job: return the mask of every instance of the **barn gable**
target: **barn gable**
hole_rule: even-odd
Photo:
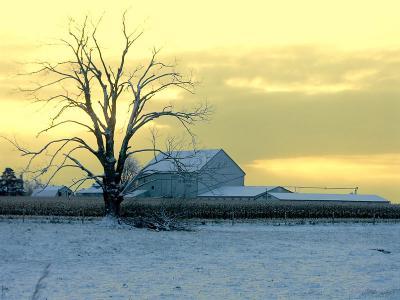
[[[214,189],[223,186],[243,186],[245,173],[237,164],[224,150],[221,150],[205,164],[198,174],[198,179],[197,177],[198,184],[197,195]]]
[[[138,181],[138,185],[143,189],[147,189],[150,197],[196,197],[198,193],[208,191],[224,185],[237,186],[243,186],[245,173],[232,159],[223,149],[208,149],[207,150],[175,151],[170,153],[171,158],[166,156],[162,153],[158,155],[146,165],[144,175]]]
[[[212,169],[219,165],[220,168],[223,168],[224,166],[221,161],[222,160],[224,161],[225,165],[229,165],[234,168],[239,172],[243,174],[243,175],[247,175],[246,174],[242,168],[222,149],[218,149],[220,150],[212,157],[207,162],[202,168],[202,170],[211,169]]]

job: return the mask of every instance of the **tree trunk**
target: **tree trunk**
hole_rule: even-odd
[[[104,193],[105,213],[106,216],[109,216],[118,218],[120,215],[120,206],[122,201],[122,197],[118,196],[106,195],[108,194]]]

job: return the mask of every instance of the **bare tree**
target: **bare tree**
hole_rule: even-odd
[[[139,161],[134,157],[132,156],[126,159],[123,171],[121,178],[121,184],[125,184],[129,183],[135,180],[141,169]]]
[[[28,196],[31,196],[34,190],[40,188],[44,188],[45,185],[39,180],[41,179],[35,179],[35,178],[31,180],[25,180],[24,183],[25,194]]]
[[[137,148],[135,141],[138,133],[144,126],[160,118],[173,118],[191,134],[191,126],[197,122],[208,118],[210,111],[207,104],[201,104],[189,110],[184,109],[180,110],[171,105],[163,105],[156,110],[154,103],[149,106],[154,96],[170,88],[178,88],[193,94],[195,83],[191,76],[185,76],[177,70],[175,64],[171,65],[158,60],[159,50],[154,49],[148,62],[131,70],[127,70],[128,53],[137,40],[141,37],[142,32],[135,31],[131,33],[127,32],[125,12],[122,19],[122,34],[124,38],[124,44],[117,65],[108,64],[96,34],[99,24],[89,24],[88,17],[79,27],[72,22],[69,29],[69,38],[61,40],[70,52],[71,57],[57,63],[39,62],[39,68],[28,75],[46,76],[47,80],[30,89],[23,89],[33,96],[36,102],[45,103],[55,103],[58,111],[51,120],[51,124],[39,133],[40,134],[65,125],[77,125],[88,131],[95,141],[93,145],[83,135],[61,137],[49,141],[38,150],[34,151],[23,148],[14,139],[13,144],[21,151],[23,156],[29,157],[28,170],[40,156],[48,156],[49,160],[43,168],[31,170],[35,177],[48,173],[51,181],[58,172],[66,168],[78,168],[84,172],[85,176],[74,182],[73,186],[78,187],[88,180],[93,180],[102,187],[103,191],[106,215],[119,216],[121,203],[126,192],[132,190],[132,182],[135,176],[123,183],[123,176],[126,163],[131,156],[146,152],[150,152],[154,154],[165,153],[165,158],[175,160],[168,155],[169,151],[158,148],[153,137],[153,146],[148,148]],[[125,125],[121,145],[115,142],[117,121],[120,116],[117,110],[123,100],[129,101],[128,120]],[[77,158],[77,152],[85,151],[100,163],[103,172],[97,174]],[[80,118],[65,118],[65,111],[78,110],[87,117],[87,122]],[[141,170],[136,176],[143,174],[146,170]],[[43,90],[47,92],[47,96],[42,95]]]

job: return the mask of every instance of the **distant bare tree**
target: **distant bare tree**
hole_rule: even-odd
[[[89,26],[87,17],[80,27],[71,23],[69,30],[69,39],[61,41],[70,50],[71,56],[57,63],[39,62],[39,69],[28,74],[40,76],[45,75],[48,80],[31,89],[23,89],[33,96],[36,102],[57,104],[58,112],[51,120],[51,124],[38,134],[66,125],[77,125],[88,131],[95,140],[95,145],[91,145],[87,138],[80,136],[67,136],[51,140],[36,151],[25,149],[13,140],[13,144],[21,151],[23,156],[29,157],[27,169],[32,169],[33,162],[40,156],[51,156],[47,164],[42,168],[30,171],[37,177],[49,172],[51,179],[64,168],[77,168],[86,173],[84,177],[74,182],[76,188],[88,180],[93,180],[102,187],[103,191],[106,215],[119,216],[124,194],[132,190],[132,178],[126,182],[123,181],[124,171],[128,158],[139,153],[150,152],[154,154],[165,153],[165,158],[175,160],[168,154],[174,144],[169,142],[169,149],[163,150],[156,146],[156,142],[153,138],[153,146],[145,149],[132,148],[138,132],[146,125],[160,118],[169,118],[177,120],[191,135],[191,126],[197,122],[208,118],[210,111],[207,104],[201,104],[189,110],[179,110],[170,105],[164,105],[151,102],[152,98],[161,92],[171,88],[178,88],[193,94],[195,83],[191,77],[186,77],[176,69],[174,64],[168,64],[158,60],[159,50],[154,50],[148,62],[131,70],[126,69],[127,53],[143,33],[136,31],[129,33],[126,27],[125,13],[122,19],[122,32],[124,39],[124,45],[117,65],[108,64],[96,35],[99,23]],[[119,118],[118,109],[122,100],[129,101],[129,118],[126,123],[121,145],[116,145],[115,139],[117,119]],[[96,174],[77,158],[76,153],[84,150],[98,161],[103,169],[100,174]],[[81,118],[63,118],[68,110],[81,111],[87,118],[88,122]],[[49,96],[41,96],[44,89]]]
[[[134,157],[132,156],[133,157],[128,157],[125,162],[124,168],[121,179],[121,183],[124,184],[132,182],[137,176],[139,173],[141,169],[139,161]]]
[[[41,179],[34,179],[30,180],[25,180],[24,183],[25,194],[28,196],[31,196],[34,190],[38,188],[43,188],[46,186],[39,180]]]

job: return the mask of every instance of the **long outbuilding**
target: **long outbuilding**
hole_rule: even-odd
[[[73,194],[72,190],[65,186],[49,186],[51,185],[44,187],[40,187],[33,190],[31,197],[67,197]]]
[[[326,202],[333,203],[331,202],[346,203],[390,203],[389,201],[381,197],[376,195],[360,194],[330,194],[308,193],[282,193],[270,192],[269,195],[271,200],[277,200],[287,202],[287,201],[302,202],[310,202],[314,203],[319,202]]]
[[[102,197],[103,195],[103,190],[100,185],[96,184],[91,185],[93,186],[87,188],[83,188],[76,192],[75,195],[79,197]]]
[[[269,201],[295,202],[316,203],[378,203],[382,204],[391,202],[377,195],[359,194],[333,194],[311,193],[303,193],[293,192],[282,186],[224,186],[199,195],[198,196],[199,198],[216,199],[237,199],[248,200],[265,199]]]
[[[238,199],[251,199],[253,200],[263,198],[267,198],[267,194],[272,192],[279,193],[291,193],[291,191],[283,187],[279,186],[224,186],[217,188],[198,195],[199,198],[203,198],[213,199],[217,198],[222,199],[229,199],[233,198]]]

